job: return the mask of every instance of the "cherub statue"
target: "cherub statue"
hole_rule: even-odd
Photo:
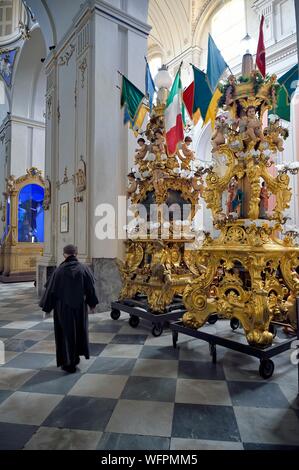
[[[6,187],[8,195],[10,193],[14,190],[15,186],[16,178],[14,175],[12,175],[5,179],[6,181]]]
[[[225,144],[225,133],[227,129],[227,125],[225,116],[217,116],[216,119],[215,124],[215,128],[211,138],[212,148],[212,152],[213,152],[217,151],[218,147],[223,144]]]
[[[138,185],[133,172],[132,172],[127,175],[129,182],[129,184],[127,190],[127,196],[129,197],[135,192],[136,192]]]
[[[148,146],[145,142],[145,140],[144,138],[140,138],[136,141],[139,146],[140,147],[135,150],[136,152],[135,157],[134,155],[135,164],[139,164],[144,158],[145,157],[148,150]]]
[[[185,141],[181,144],[180,149],[184,156],[184,158],[181,154],[179,150],[178,149],[177,155],[179,158],[181,162],[181,169],[186,170],[190,170],[190,164],[195,158],[194,152],[188,147],[192,144],[192,139],[189,135],[183,140]]]
[[[159,152],[162,154],[166,153],[165,152],[165,139],[163,133],[164,132],[160,129],[157,129],[154,133],[155,140],[154,141],[153,146],[152,148],[154,152]]]
[[[254,142],[259,141],[257,140],[263,141],[264,139],[262,131],[262,126],[261,122],[256,116],[256,110],[254,106],[249,106],[246,110],[246,114],[240,121],[239,125],[240,129],[241,129],[244,124],[245,129],[244,133],[247,139]]]
[[[259,216],[262,220],[263,219],[267,218],[267,213],[269,205],[268,203],[269,199],[270,196],[265,182],[262,182],[262,186],[260,192],[260,197],[259,212]]]
[[[289,134],[288,129],[284,128],[280,125],[280,117],[274,114],[269,116],[269,126],[264,130],[264,134],[269,137],[272,143],[277,147],[278,151],[282,152],[284,150],[283,143],[283,139],[287,138]]]

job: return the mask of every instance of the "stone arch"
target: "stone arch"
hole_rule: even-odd
[[[15,66],[12,91],[12,102],[11,111],[13,115],[19,116],[32,119],[36,119],[36,99],[44,100],[46,81],[41,58],[45,57],[46,49],[43,36],[41,32],[40,28],[36,27],[31,34],[31,39],[25,43],[21,51]],[[38,118],[41,119],[40,112]]]

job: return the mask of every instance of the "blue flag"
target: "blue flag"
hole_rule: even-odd
[[[207,75],[207,79],[213,94],[221,77],[224,72],[228,67],[228,66],[223,58],[214,41],[209,33],[208,46],[208,54]]]
[[[146,59],[146,70],[145,83],[146,95],[148,96],[150,108],[150,112],[152,110],[153,100],[154,95],[155,91],[155,86],[154,81],[152,77],[149,65]]]

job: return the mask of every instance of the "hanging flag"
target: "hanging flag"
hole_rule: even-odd
[[[180,68],[179,68],[167,100],[165,111],[165,117],[166,139],[168,150],[171,155],[175,153],[178,143],[184,140],[183,123],[184,115],[182,97],[182,86],[180,74]]]
[[[144,120],[146,116],[149,111],[149,107],[144,103],[142,103],[138,110],[137,114],[133,123],[131,123],[131,126],[134,132],[136,138],[140,131],[141,131]]]
[[[215,122],[218,109],[218,104],[219,100],[222,95],[221,91],[217,88],[210,102],[206,115],[204,122],[204,124],[207,124],[210,120],[212,128],[213,130],[215,126]]]
[[[152,77],[149,65],[145,56],[146,63],[146,67],[145,84],[146,95],[148,96],[149,101],[150,111],[152,110],[154,94],[156,89],[154,81]]]
[[[264,78],[266,74],[266,62],[265,51],[264,36],[263,31],[264,19],[264,15],[262,15],[260,24],[259,37],[256,56],[256,65],[259,69]]]
[[[187,110],[188,113],[191,120],[193,120],[193,116],[194,96],[194,81],[184,90],[183,95],[183,101]]]
[[[127,109],[127,107],[125,104],[124,109],[124,117],[123,122],[125,126],[128,122],[132,123],[133,121],[131,119]]]
[[[121,104],[122,108],[126,104],[126,109],[129,116],[132,121],[135,122],[139,109],[142,103],[145,96],[139,89],[124,76],[122,76]]]
[[[269,112],[269,116],[271,114],[277,114],[280,118],[290,122],[290,106],[292,95],[296,88],[299,77],[298,70],[298,64],[297,64],[291,68],[291,69],[278,79],[278,83],[282,86],[278,92],[276,107]]]
[[[0,75],[3,79],[8,87],[11,87],[12,81],[13,70],[15,59],[18,50],[17,48],[12,50],[1,53],[0,54]]]
[[[200,114],[204,122],[205,121],[207,112],[212,98],[212,93],[208,84],[207,79],[207,75],[199,69],[192,65],[193,69],[195,86],[194,95],[194,102],[193,113],[195,117],[194,122],[196,124],[200,118]]]
[[[192,65],[194,76],[194,80],[184,92],[183,95],[183,100],[189,114],[196,126],[201,116],[204,122],[213,95],[212,94],[208,84],[206,74],[200,70],[196,67]]]
[[[208,54],[207,75],[208,83],[210,87],[212,93],[214,93],[216,89],[218,83],[225,70],[229,67],[228,66],[223,58],[214,41],[211,35],[209,33],[208,46]]]

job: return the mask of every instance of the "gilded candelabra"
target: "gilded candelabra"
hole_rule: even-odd
[[[119,266],[123,283],[120,299],[133,298],[138,294],[146,295],[147,301],[153,312],[158,314],[164,312],[175,296],[182,296],[186,287],[194,278],[194,274],[189,268],[193,252],[187,249],[194,243],[194,232],[192,232],[192,223],[196,212],[201,186],[201,177],[202,171],[196,171],[194,164],[194,153],[188,148],[191,140],[188,136],[174,155],[169,155],[165,141],[165,131],[164,116],[165,104],[158,102],[157,106],[153,109],[144,136],[139,138],[135,156],[135,165],[129,176],[128,195],[131,205],[131,210],[134,215],[133,220],[128,226],[128,239],[126,243],[126,254],[124,262],[119,262]]]
[[[238,80],[232,76],[221,86],[222,94],[212,140],[214,162],[223,162],[207,174],[201,194],[212,213],[215,227],[221,234],[214,239],[208,233],[199,249],[193,251],[189,268],[195,276],[184,291],[183,300],[187,310],[183,318],[184,325],[199,329],[213,313],[218,313],[228,319],[237,318],[242,324],[248,343],[260,347],[266,347],[272,343],[273,336],[269,329],[270,321],[288,322],[295,327],[295,299],[299,292],[299,277],[297,271],[299,263],[299,248],[295,243],[295,237],[290,231],[283,235],[284,212],[289,206],[291,195],[288,172],[298,171],[298,165],[285,166],[275,171],[274,164],[277,152],[283,150],[283,142],[287,137],[287,130],[281,127],[278,116],[270,116],[268,127],[262,128],[263,115],[266,111],[275,108],[278,85],[275,76],[263,78],[255,69]],[[275,199],[275,206],[270,210],[269,199],[271,193]]]

